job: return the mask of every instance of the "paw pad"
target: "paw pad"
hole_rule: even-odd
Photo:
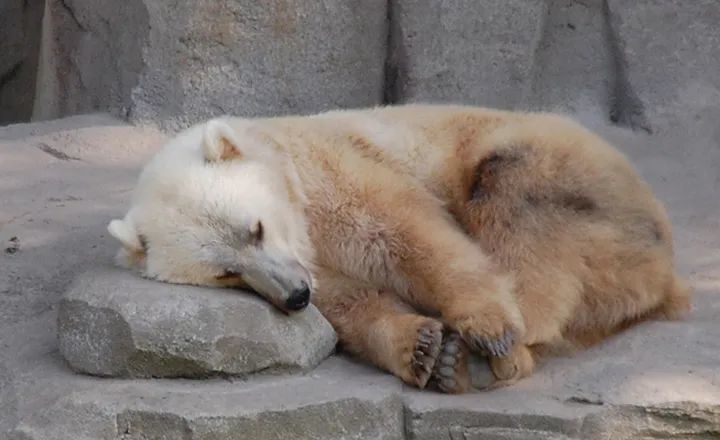
[[[459,333],[448,333],[444,339],[442,345],[433,373],[432,380],[433,386],[443,392],[448,393],[459,393],[466,390],[468,381],[467,372],[467,349]]]

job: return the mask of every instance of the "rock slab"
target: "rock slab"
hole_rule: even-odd
[[[261,299],[248,292],[173,285],[142,279],[122,269],[101,268],[81,274],[73,283],[60,303],[58,313],[58,332],[60,352],[74,370],[92,375],[120,377],[204,377],[216,375],[244,375],[259,372],[286,372],[312,369],[332,352],[336,343],[336,336],[331,326],[313,305],[300,313],[289,316],[283,314]]]
[[[211,1],[145,0],[48,0],[41,60],[40,84],[35,116],[43,119],[99,109],[139,122],[156,122],[169,129],[180,128],[215,115],[227,113],[248,116],[293,113],[311,113],[335,108],[377,105],[382,101],[386,26],[385,0],[356,1],[352,0],[315,1],[291,0],[271,2],[216,0]]]

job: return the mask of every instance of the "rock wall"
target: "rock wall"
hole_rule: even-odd
[[[121,3],[111,0],[48,0],[44,32],[54,37],[46,40],[42,60],[43,65],[41,83],[44,90],[36,104],[36,118],[51,118],[66,114],[101,109],[141,122],[158,122],[171,128],[181,127],[216,114],[232,113],[250,116],[319,111],[339,107],[366,106],[382,103],[385,40],[385,1],[326,0],[322,1],[287,0],[270,2],[217,0],[129,0]]]
[[[716,0],[698,0],[690,2],[675,0],[607,0],[608,18],[612,44],[615,51],[617,79],[615,91],[619,101],[616,116],[620,122],[652,130],[679,123],[699,123],[717,128],[720,124],[720,35],[720,3]]]
[[[31,106],[35,120],[100,110],[137,122],[151,122],[175,129],[217,114],[232,113],[245,116],[319,112],[327,109],[422,101],[467,103],[510,109],[536,109],[598,114],[619,125],[650,132],[680,126],[715,126],[720,116],[720,4],[715,0],[684,2],[677,0],[444,0],[324,0],[320,1],[182,0],[46,0],[36,94],[29,89],[34,81],[33,42],[40,39],[39,18],[43,0],[5,0],[1,5],[5,50],[0,59],[0,118],[11,112],[17,120],[28,117]],[[7,84],[8,79],[25,82],[22,88]]]
[[[453,0],[440,2],[432,0],[395,0],[390,2],[391,31],[388,64],[388,72],[390,87],[389,100],[393,102],[423,101],[428,102],[468,102],[494,107],[513,108],[522,104],[532,79],[534,54],[542,34],[543,20],[547,6],[545,0]]]
[[[29,120],[32,113],[40,38],[40,23],[42,19],[44,0],[0,0],[0,124],[18,121]]]

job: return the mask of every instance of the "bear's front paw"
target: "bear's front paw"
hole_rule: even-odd
[[[472,307],[468,305],[459,313],[453,314],[447,317],[449,326],[453,327],[462,337],[471,349],[483,355],[502,358],[510,354],[515,343],[521,334],[521,324],[511,319],[507,313],[500,306],[489,304],[485,304],[479,307]]]
[[[515,332],[507,328],[499,338],[497,335],[489,336],[485,336],[472,332],[468,332],[470,343],[475,350],[486,356],[498,357],[502,358],[508,356],[512,348],[515,341]]]

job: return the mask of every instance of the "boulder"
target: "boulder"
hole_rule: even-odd
[[[509,109],[520,105],[531,83],[534,53],[542,32],[542,19],[547,3],[542,0],[455,0],[439,2],[432,0],[398,0],[391,2],[391,53],[388,64],[387,100],[393,102],[458,102]]]
[[[247,116],[293,113],[308,113],[342,107],[356,107],[380,104],[383,92],[383,72],[386,37],[385,0],[316,2],[289,0],[280,2],[234,1],[129,0],[121,2],[110,0],[48,0],[41,61],[41,71],[35,117],[43,119],[93,110],[108,111],[136,122],[156,122],[169,129],[181,128],[208,117],[226,113]]]
[[[646,0],[608,0],[611,40],[615,47],[618,71],[615,85],[619,101],[619,111],[614,118],[624,125],[649,131],[691,124],[701,123],[716,131],[720,117],[720,52],[720,8],[716,0],[699,0],[690,2]]]
[[[99,268],[79,275],[59,304],[58,329],[60,351],[73,370],[99,376],[132,377],[204,377],[216,375],[243,375],[259,372],[282,372],[308,370],[314,367],[334,350],[336,336],[331,326],[313,305],[299,313],[287,316],[255,295],[247,292],[176,285],[142,279],[122,269]]]

